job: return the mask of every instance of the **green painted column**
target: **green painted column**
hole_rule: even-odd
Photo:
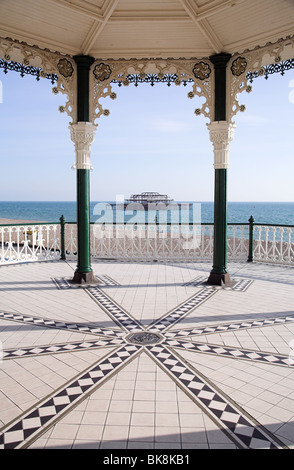
[[[215,170],[214,193],[214,243],[213,266],[208,280],[208,284],[219,285],[230,283],[230,277],[227,270],[227,174],[228,162],[229,144],[233,136],[233,126],[226,121],[226,66],[231,56],[225,53],[221,53],[210,57],[211,62],[214,64],[215,82],[214,121],[208,126],[210,133],[210,138],[214,146],[214,166]]]
[[[214,201],[214,251],[213,266],[210,277],[210,280],[217,284],[225,283],[229,281],[227,270],[227,169],[215,169],[215,178]]]
[[[77,173],[76,186],[77,184],[77,265],[72,282],[76,283],[93,282],[95,280],[91,265],[90,252],[90,171],[91,167],[90,158],[90,152],[92,141],[93,143],[96,128],[93,124],[89,122],[89,70],[95,58],[87,56],[75,56],[74,59],[77,65],[77,123],[70,126],[72,140],[75,144],[76,156],[76,162],[75,166]]]

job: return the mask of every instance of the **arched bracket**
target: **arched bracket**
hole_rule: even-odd
[[[170,87],[172,83],[177,86],[191,84],[193,89],[187,94],[190,99],[196,96],[205,98],[204,103],[194,111],[196,115],[202,114],[210,120],[213,107],[213,79],[214,73],[213,68],[209,60],[200,60],[194,59],[186,60],[174,59],[136,60],[111,60],[107,61],[95,60],[91,68],[90,75],[90,95],[92,98],[90,105],[90,118],[92,122],[99,118],[103,115],[106,116],[110,114],[109,110],[104,108],[100,102],[101,98],[107,98],[116,99],[117,95],[113,90],[113,84],[117,84],[119,87],[133,84],[137,86],[141,83],[149,83],[152,87],[157,83],[165,83]]]
[[[29,45],[23,42],[16,41],[8,38],[4,39],[0,38],[0,66],[6,74],[10,70],[16,71],[22,76],[29,74],[35,76],[37,80],[44,78],[50,79],[54,86],[52,90],[54,94],[63,93],[67,98],[65,105],[59,107],[59,112],[65,112],[71,117],[73,122],[75,122],[76,107],[75,103],[76,99],[76,71],[75,64],[71,57],[63,55],[57,52],[52,52],[47,49],[42,49],[38,47]]]
[[[258,47],[251,51],[248,50],[241,54],[235,54],[231,59],[227,68],[227,119],[233,123],[235,115],[240,111],[245,112],[245,105],[239,103],[239,94],[245,91],[249,93],[253,90],[252,83],[253,79],[262,76],[266,78],[273,73],[279,73],[284,74],[285,70],[293,69],[294,45],[294,36],[290,36],[279,40],[275,43],[269,43],[262,47]]]

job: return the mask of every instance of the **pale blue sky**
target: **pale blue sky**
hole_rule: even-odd
[[[105,107],[110,110],[110,116],[99,118],[95,141],[92,148],[91,197],[92,201],[115,200],[117,194],[127,196],[145,191],[158,191],[180,201],[212,201],[214,184],[213,151],[206,126],[207,120],[202,116],[196,117],[193,110],[200,105],[196,98],[191,100],[187,96],[190,87],[161,84],[153,86],[144,85],[115,88],[118,98],[114,101],[105,99]],[[75,170],[70,169],[75,159],[74,148],[68,128],[70,117],[58,111],[58,106],[65,103],[64,95],[53,95],[50,80],[41,79],[39,83],[31,76],[20,77],[16,72],[10,72],[6,75],[0,69],[0,78],[2,85],[2,101],[0,105],[0,151],[1,173],[0,200],[49,200],[75,200],[76,194]],[[228,201],[294,201],[294,154],[293,145],[294,123],[294,71],[288,71],[284,77],[277,74],[270,76],[267,82],[263,77],[254,81],[252,94],[240,94],[240,103],[246,105],[246,111],[237,115],[235,136],[231,146],[228,182]]]

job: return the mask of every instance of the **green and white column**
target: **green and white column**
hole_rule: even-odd
[[[227,270],[227,174],[229,162],[229,149],[230,143],[233,138],[234,130],[235,126],[226,121],[226,67],[231,55],[222,53],[209,58],[214,65],[215,75],[215,92],[214,115],[214,121],[208,127],[210,135],[210,139],[213,144],[214,152],[214,170],[215,174],[214,189],[214,243],[213,266],[208,279],[208,284],[215,285],[229,284],[231,282],[229,274]]]
[[[77,66],[77,122],[70,125],[71,138],[75,145],[75,150],[76,158],[74,166],[77,172],[77,178],[76,182],[77,186],[77,265],[72,282],[76,283],[93,282],[95,280],[91,265],[90,248],[90,181],[91,159],[91,146],[95,137],[96,127],[93,123],[89,122],[89,71],[94,59],[87,56],[74,56]]]

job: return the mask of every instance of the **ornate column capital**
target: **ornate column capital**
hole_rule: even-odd
[[[234,132],[236,126],[226,121],[215,121],[207,126],[209,130],[210,134],[210,139],[213,144],[214,148],[214,169],[227,169],[229,162],[229,150],[230,142],[233,140]]]
[[[76,161],[73,167],[75,169],[92,169],[91,164],[91,147],[93,142],[95,138],[96,126],[90,122],[84,122],[80,121],[75,124],[71,124],[69,127],[71,134],[71,140],[75,143]]]

